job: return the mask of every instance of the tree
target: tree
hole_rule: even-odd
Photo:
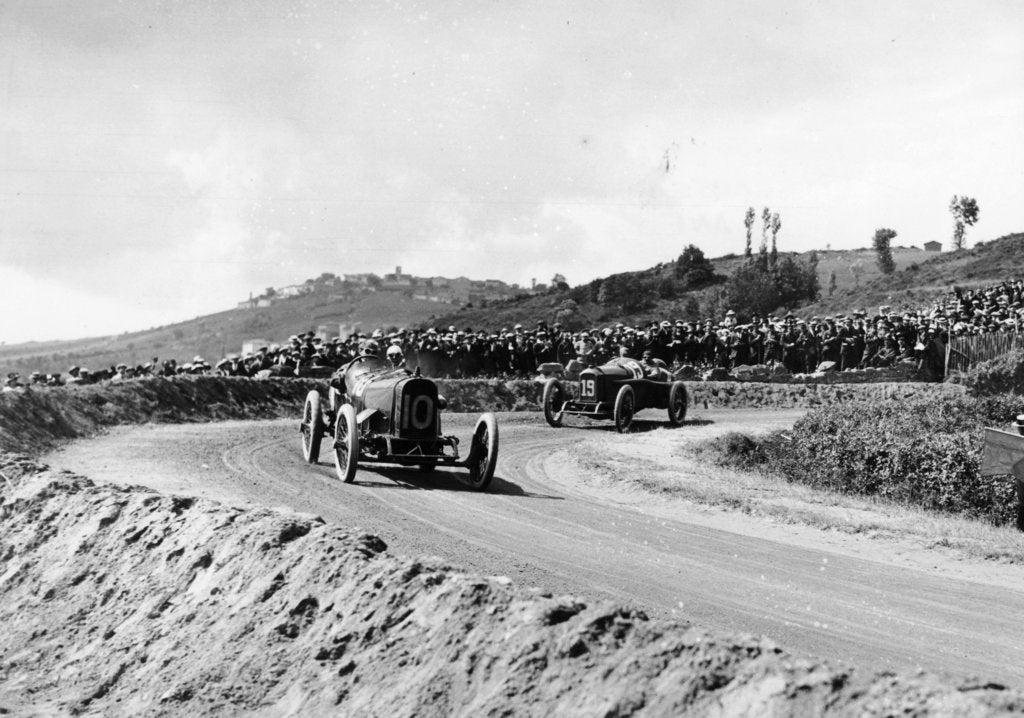
[[[583,328],[586,323],[586,318],[580,312],[578,303],[572,299],[565,299],[559,305],[555,313],[555,321],[562,324],[563,328],[571,331],[575,331]]]
[[[771,218],[771,214],[768,207],[764,207],[762,211],[762,236],[759,248],[759,256],[758,261],[762,268],[766,268],[768,264],[768,233],[770,228]]]
[[[948,207],[953,216],[954,222],[953,247],[957,250],[963,249],[965,237],[965,227],[974,225],[978,219],[980,210],[976,200],[966,196],[961,197],[954,195]]]
[[[780,305],[778,288],[770,275],[754,263],[741,265],[727,281],[724,290],[725,304],[742,316],[748,317],[754,314],[767,315]]]
[[[776,212],[771,215],[771,223],[770,227],[771,235],[770,266],[775,267],[778,261],[778,256],[776,240],[778,231],[781,229],[781,219],[779,213]]]
[[[597,301],[602,305],[606,307],[611,307],[622,304],[624,295],[628,293],[628,289],[624,286],[621,275],[611,275],[602,281],[597,294]]]
[[[755,220],[756,214],[754,207],[749,207],[746,211],[744,222],[746,230],[746,240],[744,256],[748,259],[752,258],[752,228]]]
[[[676,261],[675,276],[683,281],[684,289],[691,289],[705,285],[714,279],[714,267],[701,250],[691,243],[685,248]]]
[[[804,301],[815,301],[819,296],[819,287],[816,262],[801,263],[790,255],[780,259],[775,267],[768,271],[762,270],[757,263],[742,264],[727,281],[722,296],[723,304],[733,309],[742,316],[757,314],[766,315],[781,306],[792,307]]]
[[[895,264],[892,256],[891,245],[891,240],[897,236],[897,232],[888,228],[880,228],[875,231],[873,242],[873,247],[877,255],[877,260],[880,271],[884,274],[892,274],[895,270]]]

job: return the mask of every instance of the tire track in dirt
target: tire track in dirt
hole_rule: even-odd
[[[148,429],[148,467],[133,476],[132,461],[139,462],[131,429],[92,441],[94,463],[78,461],[73,447],[63,456],[67,466],[100,480],[107,478],[160,485],[160,456],[177,482],[213,483],[251,503],[291,507],[381,535],[398,554],[433,554],[477,572],[502,575],[552,591],[616,598],[640,606],[653,615],[683,617],[702,627],[767,634],[794,653],[843,660],[873,669],[911,670],[922,667],[956,676],[983,676],[1021,684],[1024,640],[1017,618],[1024,609],[1022,592],[956,580],[830,552],[827,546],[794,545],[781,540],[776,526],[771,539],[712,528],[695,521],[693,507],[666,512],[664,502],[623,487],[593,487],[568,452],[581,441],[626,442],[637,440],[598,429],[570,428],[551,430],[536,415],[500,421],[502,438],[493,493],[473,493],[463,481],[464,470],[440,470],[428,475],[404,468],[360,468],[352,486],[336,479],[326,446],[320,464],[311,466],[302,461],[293,421],[243,423],[213,431],[175,426]],[[190,456],[206,456],[214,447],[223,461],[218,472],[189,466]],[[447,422],[455,435],[468,434],[477,417],[457,415]],[[755,412],[730,418],[730,424],[759,421]]]

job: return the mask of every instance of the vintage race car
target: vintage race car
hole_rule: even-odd
[[[491,481],[496,465],[499,437],[495,416],[490,413],[483,414],[477,422],[466,459],[460,461],[458,437],[443,435],[441,429],[441,411],[446,405],[433,381],[404,369],[395,369],[375,355],[361,355],[339,369],[331,382],[330,406],[325,406],[319,391],[312,389],[306,397],[300,429],[304,459],[310,463],[317,463],[323,436],[330,436],[337,475],[347,483],[353,482],[358,462],[388,463],[419,467],[421,471],[431,472],[439,465],[467,467],[470,473],[470,485],[476,490],[485,490]]]
[[[562,379],[553,377],[545,381],[542,400],[545,419],[553,427],[561,426],[566,415],[576,415],[599,420],[613,419],[617,430],[622,433],[628,430],[637,411],[649,408],[667,409],[670,423],[674,426],[680,426],[685,420],[688,398],[684,382],[675,379],[669,370],[660,361],[649,365],[630,358],[615,358],[601,366],[584,369],[579,376],[579,396],[574,398]]]

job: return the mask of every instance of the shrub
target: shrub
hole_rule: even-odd
[[[972,396],[983,397],[1009,393],[1016,394],[1024,394],[1024,350],[1016,349],[996,358],[976,364],[963,374],[960,381],[965,385]]]
[[[765,455],[760,445],[752,438],[744,434],[731,432],[721,436],[715,437],[698,445],[695,449],[696,454],[701,458],[720,466],[744,470],[751,470],[765,463]]]
[[[815,410],[798,421],[791,432],[772,434],[758,442],[766,467],[789,480],[844,493],[874,496],[927,509],[982,519],[998,525],[1013,521],[1015,504],[1013,484],[1002,477],[981,477],[979,471],[984,442],[983,427],[1004,424],[1021,410],[1021,399],[1005,395],[980,400],[973,398],[851,402]]]

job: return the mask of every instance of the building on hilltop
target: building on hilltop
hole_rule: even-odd
[[[942,245],[939,241],[931,241],[925,242],[923,246],[925,251],[932,252],[941,252]]]
[[[395,272],[384,274],[381,280],[380,288],[383,290],[405,290],[411,288],[415,282],[412,275],[402,273],[402,266],[396,266]]]
[[[344,274],[343,276],[344,282],[357,287],[373,289],[375,283],[373,279],[375,275],[368,273],[362,273],[358,274]]]
[[[289,298],[301,296],[310,293],[312,290],[312,286],[305,284],[298,284],[296,285],[289,285],[276,289],[276,297],[281,298]]]

